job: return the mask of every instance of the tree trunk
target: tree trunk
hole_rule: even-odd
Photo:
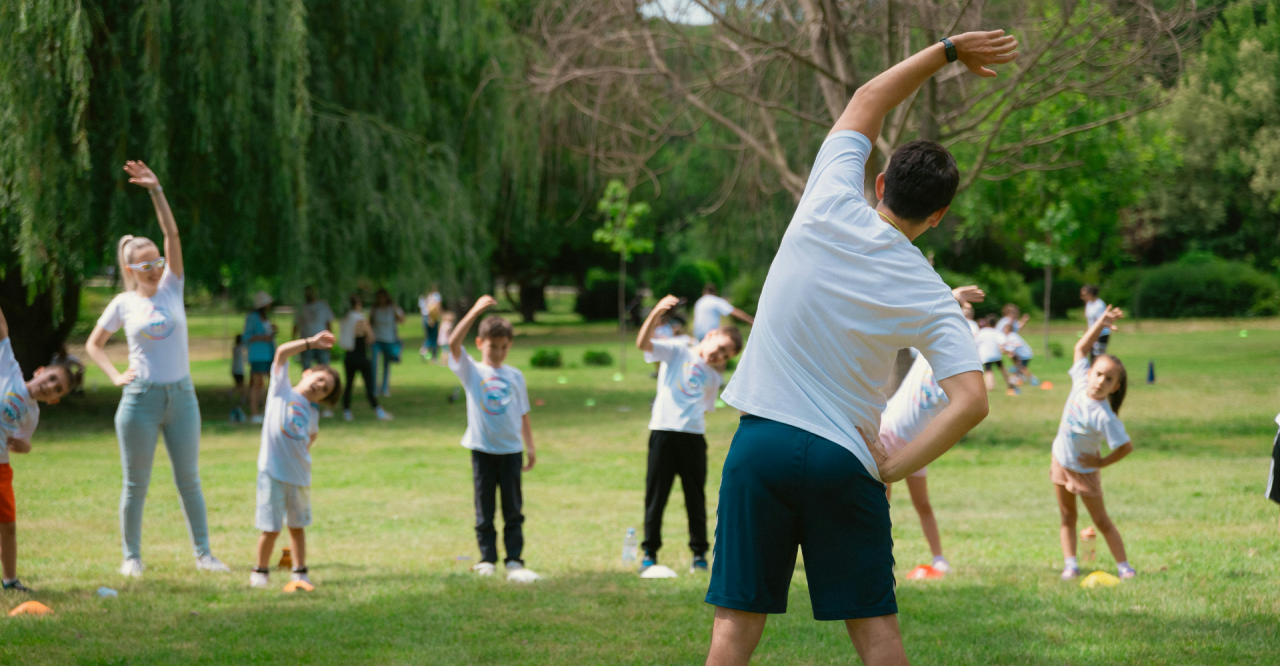
[[[626,369],[626,297],[625,293],[626,271],[626,255],[620,252],[619,288],[618,295],[619,317],[620,353],[619,360],[621,373],[625,373]]]
[[[0,284],[0,306],[7,322],[15,356],[25,377],[29,379],[36,368],[48,364],[54,354],[63,351],[66,340],[75,324],[78,315],[81,284],[78,280],[70,281],[64,287],[61,323],[54,326],[53,292],[49,290],[36,293],[33,300],[28,304],[28,288],[22,284],[21,271],[11,264]]]
[[[1046,355],[1046,358],[1050,358],[1049,351],[1050,323],[1051,290],[1052,286],[1052,262],[1048,262],[1044,268],[1045,274],[1045,283],[1043,299],[1044,317],[1044,344],[1043,351]]]

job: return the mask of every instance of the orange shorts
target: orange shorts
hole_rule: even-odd
[[[16,522],[16,505],[12,482],[13,476],[12,468],[9,463],[2,463],[0,467],[0,524]]]
[[[1082,473],[1070,470],[1060,465],[1056,458],[1051,458],[1050,478],[1055,485],[1064,486],[1068,492],[1078,496],[1091,497],[1099,497],[1103,495],[1100,472]]]

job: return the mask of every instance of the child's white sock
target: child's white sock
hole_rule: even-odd
[[[1074,556],[1065,557],[1065,568],[1070,569],[1078,569],[1078,558]]]
[[[18,578],[3,578],[2,581],[4,585],[8,585],[18,580]]]

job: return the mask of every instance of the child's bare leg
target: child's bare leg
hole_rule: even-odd
[[[1003,378],[1007,388],[1013,388],[1008,370],[1002,365],[999,366]]]
[[[939,557],[943,554],[937,522],[929,500],[927,486],[927,477],[908,476],[906,481],[913,504],[918,514],[924,535],[929,545],[933,557]]]
[[[296,528],[290,527],[291,553],[295,569],[301,569],[306,568],[306,545],[304,528]]]
[[[1076,538],[1077,512],[1076,496],[1068,491],[1065,486],[1055,484],[1055,489],[1061,516],[1060,537],[1064,557],[1076,557]]]
[[[1103,535],[1111,552],[1117,563],[1127,562],[1127,556],[1120,533],[1107,514],[1102,497],[1080,497],[1090,515],[1098,532]]]
[[[994,390],[995,386],[994,378],[994,374],[991,370],[986,370],[983,374],[985,387],[989,391]]]
[[[265,570],[270,568],[270,559],[273,552],[275,543],[280,532],[262,532],[258,543],[257,556],[257,568],[261,570]]]
[[[0,562],[2,566],[4,579],[11,580],[17,578],[16,569],[17,550],[16,539],[16,523],[0,523]]]

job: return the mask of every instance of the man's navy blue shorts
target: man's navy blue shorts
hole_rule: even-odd
[[[815,620],[844,620],[897,614],[890,516],[884,485],[872,477],[852,452],[828,440],[798,428],[759,417],[743,415],[722,471],[711,580],[706,602],[721,607],[756,613],[786,613],[788,591],[795,567],[798,547],[803,548],[805,568]]]

